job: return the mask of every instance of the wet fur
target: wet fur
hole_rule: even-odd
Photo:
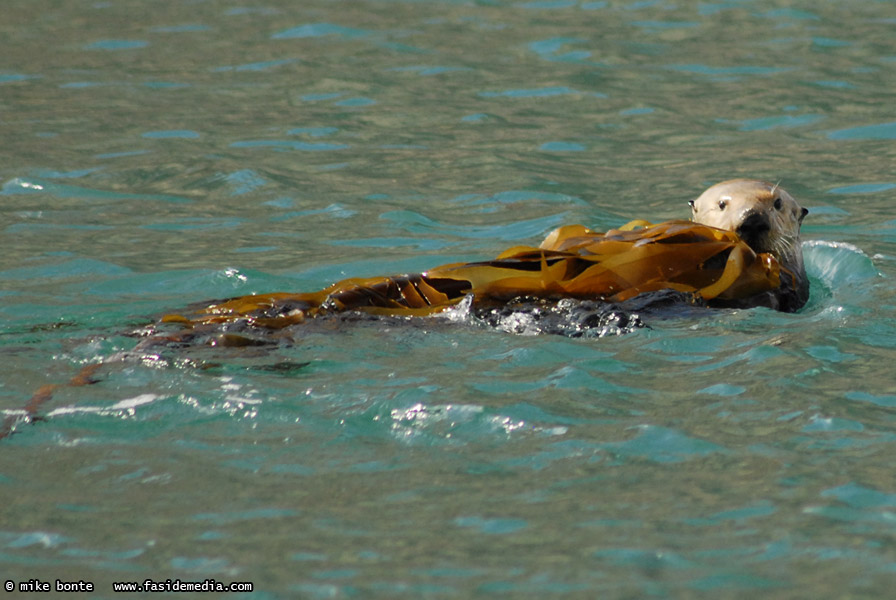
[[[782,283],[779,289],[729,304],[729,306],[763,306],[787,312],[793,312],[805,305],[809,295],[809,287],[803,261],[800,237],[801,224],[808,210],[800,206],[793,197],[777,184],[757,180],[735,179],[716,184],[708,189],[695,200],[690,202],[693,221],[736,232],[756,253],[771,253],[782,266]]]

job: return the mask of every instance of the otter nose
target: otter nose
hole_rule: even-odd
[[[771,227],[769,218],[766,213],[759,211],[748,211],[743,217],[740,224],[735,231],[747,245],[751,247],[757,253],[768,251],[765,247],[766,234],[770,231]]]
[[[742,237],[746,238],[755,237],[769,231],[771,227],[768,215],[764,212],[752,211],[748,211],[743,217],[739,226],[737,227],[736,232]]]

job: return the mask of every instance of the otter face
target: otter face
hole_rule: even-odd
[[[801,224],[808,210],[802,207],[782,188],[764,181],[741,179],[736,179],[717,184],[709,188],[695,200],[689,202],[692,210],[692,221],[736,232],[756,253],[768,252],[780,259],[799,248],[799,233]]]

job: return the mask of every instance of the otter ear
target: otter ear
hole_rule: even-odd
[[[799,219],[799,223],[801,224],[806,215],[809,213],[808,209],[802,207]]]

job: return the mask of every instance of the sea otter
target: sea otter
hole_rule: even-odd
[[[758,180],[744,179],[733,179],[713,185],[696,199],[689,202],[694,222],[733,231],[757,253],[769,253],[777,259],[782,269],[781,286],[777,289],[726,304],[739,307],[762,306],[786,312],[795,312],[807,302],[809,295],[809,282],[805,271],[800,240],[800,227],[808,210],[800,206],[792,196],[776,184]]]
[[[636,298],[639,306],[660,297],[663,303],[745,308],[760,306],[791,313],[802,307],[808,299],[808,282],[803,264],[799,235],[801,222],[807,212],[787,192],[767,182],[741,179],[716,184],[691,203],[693,221],[675,220],[654,225],[640,220],[603,233],[578,225],[563,226],[550,233],[539,247],[515,246],[488,261],[446,264],[420,273],[343,280],[316,292],[250,295],[193,307],[193,313],[165,315],[162,322],[179,323],[194,333],[208,328],[213,332],[228,323],[243,330],[275,330],[302,323],[311,318],[350,312],[402,317],[438,314],[469,300],[475,314],[493,311],[519,313],[521,309],[514,299],[537,300],[535,310],[565,299],[603,303],[609,310],[627,310],[626,303]]]
[[[638,314],[668,305],[735,307],[762,306],[791,313],[806,304],[810,292],[800,245],[800,225],[808,212],[779,186],[759,180],[737,179],[715,184],[690,203],[693,221],[671,221],[653,226],[640,220],[602,234],[580,225],[565,226],[551,233],[540,247],[514,247],[488,262],[445,265],[419,274],[345,280],[318,292],[250,295],[216,303],[195,305],[190,316],[166,315],[161,322],[180,323],[182,332],[158,332],[155,325],[137,334],[145,338],[133,352],[126,352],[109,361],[85,365],[67,384],[48,384],[38,389],[22,410],[9,414],[0,424],[0,439],[7,437],[22,423],[35,420],[58,387],[94,384],[96,371],[110,362],[151,351],[156,359],[159,347],[198,344],[235,346],[277,344],[288,337],[279,333],[314,317],[356,312],[399,317],[434,314],[478,296],[506,302],[483,306],[474,314],[482,321],[508,331],[533,331],[513,324],[535,323],[534,331],[579,337],[593,331],[596,336],[624,333],[644,326]]]

